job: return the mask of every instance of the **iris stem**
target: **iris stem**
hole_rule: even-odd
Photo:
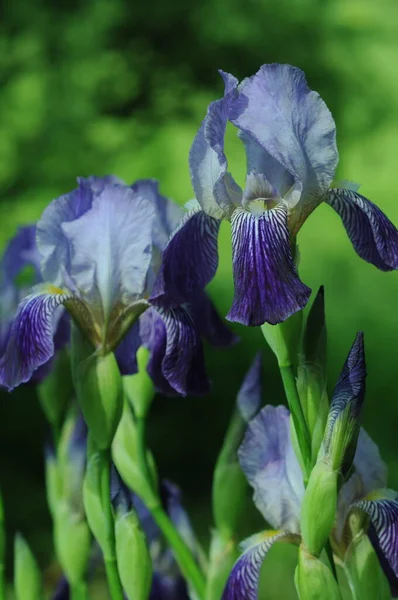
[[[303,468],[305,469],[304,478],[307,482],[311,469],[311,441],[297,389],[293,368],[291,365],[279,367],[285,392],[298,441],[302,457]]]
[[[115,538],[114,517],[111,503],[110,490],[110,476],[111,454],[109,449],[99,451],[101,476],[101,501],[104,518],[106,535],[106,548],[103,548],[105,567],[108,585],[112,600],[124,600],[124,595],[118,571],[117,564],[115,542]]]
[[[71,594],[71,600],[88,600],[88,592],[86,583],[83,581],[81,581],[70,586]]]
[[[146,420],[142,417],[136,417],[137,443],[137,458],[139,467],[141,472],[149,484],[153,493],[152,501],[147,506],[157,524],[163,533],[174,554],[176,560],[184,577],[200,599],[204,599],[205,589],[205,579],[191,552],[185,542],[169,517],[163,508],[148,465],[146,443]]]

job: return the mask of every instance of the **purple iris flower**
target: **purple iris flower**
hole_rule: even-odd
[[[352,189],[331,188],[338,161],[335,123],[326,105],[317,93],[309,89],[302,70],[288,65],[269,64],[261,67],[255,75],[245,79],[239,84],[235,77],[221,71],[225,86],[224,98],[211,103],[191,148],[189,160],[192,184],[197,200],[191,207],[165,251],[165,260],[155,293],[157,299],[167,298],[177,303],[194,295],[213,278],[218,264],[217,237],[221,220],[231,221],[234,283],[235,295],[227,319],[256,327],[266,322],[276,325],[306,305],[311,291],[299,278],[294,261],[295,238],[306,218],[323,200],[338,212],[356,251],[363,259],[386,271],[398,268],[398,232],[384,214],[372,203]],[[246,186],[243,192],[229,172],[224,147],[226,126],[229,121],[235,126],[246,150],[247,162]]]
[[[254,503],[272,529],[253,535],[242,543],[242,554],[233,567],[224,591],[223,600],[257,600],[261,565],[272,545],[277,542],[300,543],[300,519],[301,505],[305,491],[302,472],[293,449],[290,430],[290,415],[287,407],[267,405],[249,424],[246,435],[239,451],[239,461],[248,481],[254,490]],[[353,471],[339,491],[336,525],[332,533],[333,552],[343,561],[347,550],[347,534],[346,527],[351,510],[360,510],[368,515],[371,527],[370,536],[388,569],[397,584],[398,572],[398,493],[385,489],[387,481],[387,470],[376,445],[365,431],[358,426],[359,435],[353,462]],[[329,451],[330,433],[333,429],[333,423],[346,408],[354,419],[359,413],[363,399],[365,373],[362,337],[358,335],[346,362],[333,396],[323,451],[327,455]]]
[[[181,218],[182,212],[178,206],[159,194],[157,182],[144,179],[129,187],[113,177],[99,178],[78,179],[78,189],[54,200],[45,210],[37,225],[36,242],[40,260],[39,284],[21,302],[9,332],[7,345],[0,363],[0,383],[10,389],[30,379],[37,369],[51,359],[55,351],[54,336],[59,323],[66,310],[97,352],[104,353],[115,351],[122,375],[137,372],[136,351],[142,343],[151,351],[148,369],[158,389],[166,393],[204,393],[209,389],[205,371],[201,335],[215,345],[229,345],[235,338],[221,322],[212,304],[203,291],[189,304],[171,306],[165,302],[153,306],[150,296],[162,262],[162,253],[172,232]],[[7,278],[11,279],[13,271],[6,263]]]

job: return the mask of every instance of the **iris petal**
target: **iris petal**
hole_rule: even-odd
[[[262,362],[261,353],[258,352],[250,368],[245,377],[237,396],[237,406],[244,420],[247,422],[254,418],[261,405],[262,399],[262,386],[261,382]]]
[[[138,373],[138,367],[136,354],[141,344],[141,338],[139,332],[139,323],[136,321],[118,345],[115,351],[115,355],[121,375],[132,375]]]
[[[52,358],[55,350],[53,338],[60,318],[62,314],[62,304],[70,298],[70,294],[60,293],[51,293],[51,286],[44,286],[23,300],[20,305],[11,329],[9,340],[5,353],[0,362],[0,384],[11,390],[21,383],[29,381],[36,369]]]
[[[195,138],[190,151],[189,160],[192,184],[198,201],[206,213],[218,219],[222,219],[230,210],[233,203],[241,198],[241,191],[227,170],[228,165],[224,150],[224,139],[229,110],[235,93],[238,81],[230,75],[222,73],[225,85],[225,94],[223,98],[213,102],[209,105],[207,114]]]
[[[269,64],[262,66],[255,75],[244,80],[239,87],[239,96],[234,100],[230,113],[230,119],[246,136],[259,144],[265,152],[264,165],[266,170],[265,175],[270,179],[274,166],[269,161],[268,154],[287,170],[295,180],[301,183],[305,197],[312,196],[321,197],[326,191],[333,179],[338,160],[336,141],[335,123],[326,105],[317,93],[309,89],[303,71],[290,65]],[[249,156],[252,163],[259,164],[260,158]],[[277,170],[276,175],[281,179],[281,173]]]
[[[362,259],[374,265],[381,270],[386,271],[398,269],[398,230],[377,206],[362,196],[354,191],[341,189],[332,189],[327,195],[325,200],[340,216],[355,250]]]
[[[230,321],[236,321],[245,325],[258,326],[266,322],[273,324],[280,323],[305,306],[311,293],[310,289],[300,281],[294,264],[290,247],[286,210],[282,205],[274,209],[266,211],[261,216],[254,216],[242,209],[235,209],[231,220],[232,231],[233,270],[234,276],[235,294],[232,307],[227,317]]]
[[[261,567],[267,554],[275,542],[281,541],[298,543],[299,536],[283,531],[267,531],[259,534],[256,534],[245,541],[242,545],[244,552],[237,561],[234,566],[227,582],[222,598],[222,600],[258,600],[258,589]]]
[[[302,473],[291,443],[289,411],[283,406],[274,407],[267,405],[259,413],[249,424],[245,437],[238,454],[241,467],[254,491],[254,503],[271,527],[284,529],[294,532],[299,532],[299,525],[301,502],[304,492],[304,487]]]
[[[197,205],[186,214],[164,250],[162,264],[150,299],[161,306],[176,306],[197,296],[215,275],[218,264],[218,254],[217,243],[220,221],[209,216]]]
[[[213,347],[227,347],[237,343],[239,339],[226,325],[224,320],[220,318],[212,301],[205,292],[197,293],[196,298],[192,298],[189,304],[190,310],[196,325],[202,337],[208,341]]]

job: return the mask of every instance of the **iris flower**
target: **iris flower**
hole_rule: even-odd
[[[226,319],[252,326],[268,323],[277,324],[305,306],[311,291],[300,279],[296,270],[294,252],[297,233],[311,212],[324,200],[340,215],[354,248],[360,257],[384,271],[398,269],[398,233],[396,228],[375,205],[352,189],[331,188],[338,162],[335,122],[326,105],[317,93],[309,89],[302,70],[288,65],[269,64],[262,66],[258,72],[240,83],[230,74],[220,72],[225,84],[224,97],[211,103],[192,145],[189,159],[191,178],[196,199],[167,248],[161,278],[155,291],[156,298],[167,298],[177,303],[194,295],[213,278],[218,264],[217,238],[221,220],[228,220],[231,225],[235,297]],[[245,190],[239,187],[229,172],[224,139],[228,121],[235,126],[244,145],[247,159],[247,173]]]
[[[158,388],[165,393],[203,393],[209,388],[205,371],[201,335],[216,345],[228,345],[235,339],[221,322],[209,298],[202,291],[188,304],[171,306],[161,301],[154,308],[150,298],[162,260],[162,253],[170,234],[180,220],[182,212],[178,206],[159,194],[157,182],[144,179],[129,187],[113,177],[78,179],[78,189],[54,200],[45,210],[36,226],[36,242],[39,261],[35,258],[38,284],[21,302],[9,332],[7,345],[0,363],[0,383],[10,389],[30,379],[37,369],[51,359],[55,351],[54,336],[65,309],[98,353],[115,352],[122,374],[131,374],[137,371],[136,351],[142,343],[151,350],[148,370]],[[10,280],[13,276],[14,264],[10,259],[4,268]]]
[[[254,503],[272,529],[253,535],[241,544],[243,552],[231,572],[223,594],[223,600],[257,600],[261,566],[273,544],[279,542],[300,543],[300,512],[305,489],[301,470],[292,446],[290,430],[290,415],[286,406],[268,406],[264,407],[250,423],[239,453],[240,463],[249,483],[254,489]],[[332,546],[335,555],[343,562],[350,543],[348,521],[351,511],[360,511],[368,515],[370,526],[369,534],[391,583],[396,583],[398,575],[397,547],[398,539],[398,493],[385,489],[387,484],[387,470],[376,445],[365,431],[358,426],[359,435],[353,462],[353,471],[339,491],[336,525],[332,533]],[[323,450],[327,455],[334,422],[349,407],[352,418],[358,418],[364,396],[365,369],[362,338],[358,336],[351,350],[333,395]]]

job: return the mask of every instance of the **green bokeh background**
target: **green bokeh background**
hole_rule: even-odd
[[[398,5],[396,0],[261,0],[216,0],[139,3],[103,0],[61,0],[23,0],[7,5],[0,27],[0,187],[1,199],[0,240],[2,247],[20,224],[35,221],[51,199],[74,188],[76,176],[115,174],[129,182],[142,177],[158,177],[162,192],[182,204],[192,197],[187,158],[191,143],[209,102],[222,94],[222,83],[216,71],[219,67],[243,79],[267,62],[287,62],[305,69],[310,86],[320,92],[335,116],[341,158],[337,177],[362,183],[361,191],[398,223],[397,167],[398,153]],[[329,338],[329,374],[332,387],[357,329],[365,329],[369,384],[363,423],[379,444],[390,469],[390,487],[398,486],[397,410],[398,324],[397,318],[398,274],[380,272],[355,256],[338,216],[329,207],[321,205],[304,226],[299,237],[302,279],[315,290],[325,284]],[[209,497],[212,470],[238,387],[257,349],[264,348],[264,402],[283,403],[283,395],[274,359],[258,331],[236,326],[241,345],[223,352],[205,348],[214,391],[206,398],[156,399],[150,429],[150,440],[162,474],[182,485],[197,528],[206,542],[211,524]],[[32,387],[26,386],[10,395],[0,395],[0,471],[10,534],[18,529],[28,537],[43,567],[51,564],[51,534],[43,487],[42,449],[46,428]],[[292,579],[294,551],[272,550],[264,569],[264,599],[294,598]],[[220,241],[220,267],[209,290],[221,314],[225,316],[232,299],[231,253],[228,224],[223,226]],[[231,128],[226,141],[230,168],[241,184],[245,175],[244,153]]]

